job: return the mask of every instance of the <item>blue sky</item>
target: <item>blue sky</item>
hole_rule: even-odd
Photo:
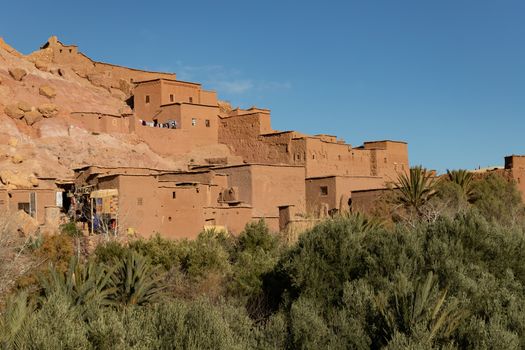
[[[409,142],[410,162],[443,171],[448,168],[469,168],[502,164],[504,155],[525,153],[525,0],[446,0],[250,1],[82,1],[32,1],[16,0],[2,5],[0,16],[0,36],[25,54],[35,49],[54,33],[65,43],[75,43],[86,54],[94,59],[138,68],[177,72],[180,79],[202,82],[205,88],[216,89],[220,97],[242,107],[257,106],[271,108],[274,129],[335,134],[356,146],[367,140],[390,139],[404,140]]]

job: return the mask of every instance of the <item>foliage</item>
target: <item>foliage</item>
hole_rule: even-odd
[[[395,185],[398,192],[398,196],[397,198],[398,202],[407,208],[413,209],[418,215],[422,215],[422,206],[430,200],[436,193],[436,188],[437,181],[432,173],[420,166],[411,167],[409,174],[403,172],[399,173],[396,185]]]
[[[81,265],[76,257],[72,257],[69,266],[68,271],[61,273],[51,266],[48,273],[41,280],[44,295],[48,297],[56,293],[60,293],[64,296],[69,298],[72,305],[85,305],[89,307],[95,307],[101,305],[110,305],[110,297],[116,290],[111,284],[113,275],[113,271],[105,266],[91,261]]]
[[[82,231],[78,229],[75,222],[69,222],[60,226],[60,232],[63,234],[68,235],[72,237],[81,237],[82,235]]]
[[[156,301],[161,297],[163,288],[161,285],[161,277],[159,274],[158,267],[152,266],[146,258],[131,250],[122,260],[116,262],[114,273],[111,276],[112,284],[115,289],[113,297],[116,302],[126,305],[144,305]]]
[[[112,241],[100,246],[85,260],[73,258],[72,238],[65,234],[54,237],[45,237],[42,246],[33,248],[31,254],[50,262],[32,271],[41,277],[35,286],[41,291],[38,298],[26,290],[13,294],[5,306],[0,308],[0,347],[6,348],[193,349],[516,349],[525,348],[525,229],[522,203],[514,184],[497,174],[476,178],[469,187],[477,195],[471,200],[460,179],[435,182],[421,169],[414,193],[417,201],[405,200],[402,210],[416,214],[410,225],[387,217],[385,209],[380,219],[356,213],[335,216],[302,233],[293,245],[287,246],[282,238],[269,232],[263,221],[250,223],[237,238],[215,231],[202,232],[196,240],[167,240],[158,236],[131,242],[126,246]],[[399,189],[389,194],[399,200]],[[418,202],[419,215],[413,205]]]
[[[461,188],[462,192],[467,199],[467,200],[471,201],[475,199],[475,193],[473,183],[474,185],[474,178],[472,173],[468,171],[463,169],[455,170],[447,170],[447,176],[449,181],[456,184]]]
[[[477,197],[473,204],[476,209],[487,219],[505,225],[523,224],[524,220],[524,212],[523,205],[520,194],[513,182],[509,181],[502,176],[496,173],[492,173],[477,181],[473,185]]]

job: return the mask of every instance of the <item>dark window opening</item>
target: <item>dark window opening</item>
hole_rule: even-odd
[[[192,103],[193,103],[193,98],[191,97],[189,97],[189,102]]]
[[[210,127],[210,120],[206,119],[205,121],[205,125],[206,127]]]
[[[176,199],[176,193],[174,190],[172,193],[172,198],[175,199]]]
[[[30,214],[30,203],[26,202],[21,202],[23,203],[18,203],[18,210],[23,210],[26,214]]]
[[[150,103],[150,97],[151,96],[147,95],[145,97],[145,103]]]
[[[63,51],[62,49],[59,50],[61,54]]]
[[[328,187],[326,186],[321,186],[320,188],[320,192],[321,196],[327,196],[328,194]]]
[[[69,53],[72,53],[72,49],[69,49]]]
[[[170,94],[170,102],[173,102],[174,100],[174,95],[172,94]]]

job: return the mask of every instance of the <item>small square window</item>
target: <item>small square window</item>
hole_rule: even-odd
[[[197,119],[196,118],[192,118],[192,126],[196,126],[197,124]]]
[[[206,119],[205,121],[205,125],[206,127],[210,127],[210,120]]]
[[[170,102],[174,102],[174,95],[172,94],[170,94]]]
[[[144,198],[141,197],[137,198],[137,204],[138,206],[142,206],[143,204],[143,199]]]
[[[145,103],[150,103],[150,97],[151,96],[147,95],[145,97]]]
[[[321,196],[327,196],[328,194],[328,187],[326,186],[321,186],[320,188],[320,192]]]
[[[27,214],[30,214],[30,203],[26,202],[22,202],[24,203],[18,203],[18,210],[22,210],[23,211]]]

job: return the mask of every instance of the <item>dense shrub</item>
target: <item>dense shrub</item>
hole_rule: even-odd
[[[495,174],[474,181],[461,172],[451,173],[449,178],[434,184],[435,193],[418,206],[418,216],[402,216],[409,211],[384,219],[385,209],[380,220],[359,214],[342,215],[324,221],[302,234],[293,246],[285,246],[280,237],[270,233],[263,221],[249,224],[237,238],[214,231],[203,232],[196,240],[169,241],[157,236],[147,240],[134,241],[125,246],[112,242],[99,246],[93,255],[85,260],[74,258],[72,239],[68,234],[45,238],[41,246],[34,248],[33,253],[49,262],[32,272],[41,278],[32,285],[39,293],[18,292],[0,311],[0,339],[2,348],[193,349],[407,349],[525,349],[525,232],[523,224],[523,205],[514,184]]]

